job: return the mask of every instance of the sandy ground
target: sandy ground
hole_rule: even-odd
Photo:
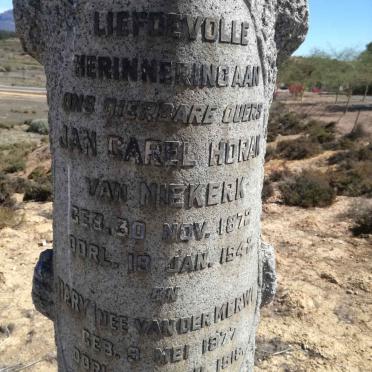
[[[23,94],[11,92],[6,92],[0,91],[0,146],[23,142],[31,142],[40,143],[41,139],[40,135],[33,133],[24,132],[27,126],[23,125],[25,120],[29,120],[43,118],[47,118],[48,114],[48,109],[45,95],[35,94]]]
[[[350,222],[344,215],[354,199],[342,197],[331,208],[306,210],[269,203],[264,208],[263,236],[265,240],[276,246],[279,278],[279,289],[275,302],[264,310],[258,336],[257,366],[255,371],[307,371],[371,371],[372,361],[372,240],[353,238],[349,232]],[[52,233],[51,216],[52,204],[27,203],[21,205],[19,210],[20,224],[13,228],[7,228],[0,231],[0,324],[0,368],[19,364],[23,365],[45,359],[26,370],[38,372],[56,372],[56,365],[53,356],[55,352],[52,323],[34,310],[30,295],[33,269],[40,252],[45,249],[41,244],[43,240],[50,241]]]
[[[26,120],[40,118],[46,118],[48,114],[48,109],[45,95],[35,94],[25,94],[10,92],[6,92],[0,91],[0,123],[12,124],[16,125],[22,123]]]
[[[0,230],[0,327],[0,368],[14,366],[20,363],[24,365],[36,361],[49,355],[55,353],[52,323],[45,318],[34,309],[31,298],[31,289],[33,270],[41,251],[47,248],[39,245],[43,240],[50,241],[52,237],[52,231],[51,218],[52,204],[27,203],[21,206],[18,212],[20,223],[18,227]],[[56,364],[52,362],[42,362],[27,370],[38,372],[49,372],[56,371]]]
[[[263,235],[265,240],[275,245],[277,252],[277,260],[279,279],[279,289],[274,303],[264,310],[258,337],[257,371],[346,371],[372,371],[372,240],[352,238],[349,230],[351,222],[344,215],[354,204],[356,199],[340,197],[334,205],[326,209],[318,209],[306,210],[274,204],[266,204],[264,210]]]

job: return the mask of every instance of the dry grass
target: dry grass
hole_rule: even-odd
[[[20,224],[22,220],[13,208],[0,206],[0,229],[2,229],[6,227],[15,227]]]
[[[14,173],[19,172],[24,170],[26,165],[25,160],[28,154],[33,151],[37,147],[35,143],[27,142],[23,142],[19,143],[0,146],[0,172],[10,173]]]
[[[0,40],[0,72],[0,84],[11,85],[34,86],[45,86],[45,79],[43,67],[35,60],[24,52],[23,51],[19,39],[11,38],[10,39]]]

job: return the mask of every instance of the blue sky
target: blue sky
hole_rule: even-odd
[[[0,0],[0,12],[2,12],[6,10],[11,9],[13,7],[12,2],[12,0]]]
[[[334,50],[341,50],[347,48],[355,48],[359,50],[363,50],[366,44],[372,41],[372,0],[309,0],[310,6],[310,32],[305,42],[296,53],[296,55],[305,55],[311,52],[315,48],[319,48],[327,51]],[[0,12],[12,8],[12,0],[0,0]]]
[[[310,28],[309,33],[305,42],[295,54],[298,55],[305,55],[315,48],[319,48],[328,51],[334,49],[338,51],[347,48],[355,48],[362,51],[368,43],[372,41],[372,0],[309,0],[310,6]]]

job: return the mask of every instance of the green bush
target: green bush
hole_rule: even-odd
[[[312,171],[304,171],[300,175],[296,175],[286,178],[280,185],[280,190],[285,204],[293,206],[297,206],[305,208],[318,207],[325,207],[330,205],[334,202],[336,195],[335,191],[331,186],[327,177],[323,173]]]
[[[36,133],[42,135],[46,135],[49,133],[49,129],[48,120],[46,119],[33,119],[29,124],[29,128],[27,129],[27,133],[28,132]]]
[[[278,143],[274,156],[276,158],[280,158],[290,160],[299,160],[313,157],[321,152],[321,146],[317,143],[312,142],[309,138],[303,137],[298,139],[282,141]]]

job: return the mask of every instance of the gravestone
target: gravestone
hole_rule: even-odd
[[[96,0],[14,0],[17,29],[26,51],[42,63],[46,70],[54,186],[54,250],[43,253],[35,270],[33,297],[37,309],[54,321],[59,371],[121,372],[126,371],[252,371],[260,306],[269,302],[275,291],[275,266],[272,248],[262,243],[260,235],[261,197],[268,114],[275,86],[277,63],[295,50],[302,41],[307,29],[307,0],[230,0],[138,0],[134,1]]]

